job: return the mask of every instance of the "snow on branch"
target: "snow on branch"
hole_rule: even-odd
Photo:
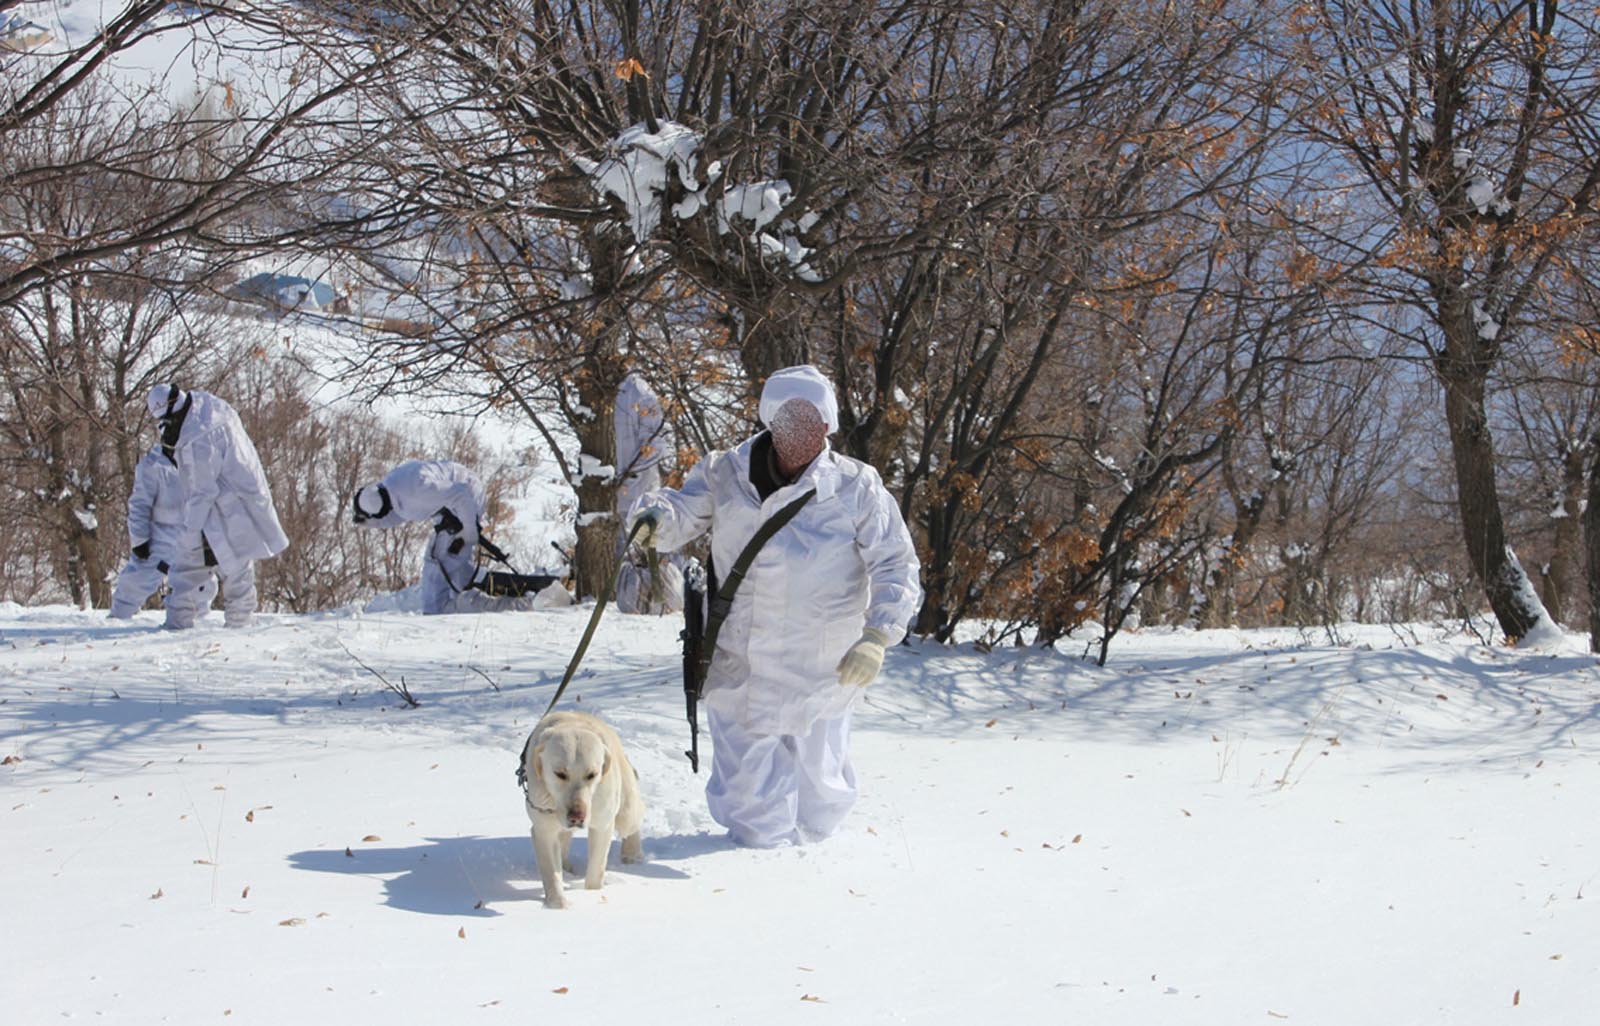
[[[637,243],[643,244],[659,230],[673,175],[687,194],[669,208],[671,216],[683,222],[709,211],[718,235],[737,234],[755,245],[764,261],[786,267],[806,282],[822,279],[807,261],[813,251],[798,237],[816,224],[819,215],[807,213],[795,218],[785,216],[794,193],[791,184],[781,178],[742,184],[722,183],[721,194],[711,195],[723,176],[720,160],[706,166],[703,185],[698,169],[704,137],[684,125],[662,121],[654,134],[641,124],[628,128],[607,145],[611,155],[598,163],[577,157],[577,166],[590,177],[596,193],[603,199],[616,198],[627,210],[629,227]]]

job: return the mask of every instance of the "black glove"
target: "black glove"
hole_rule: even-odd
[[[447,548],[447,552],[452,555],[456,555],[460,553],[464,546],[464,539],[460,537],[456,537]]]
[[[132,554],[137,558],[141,560],[148,560],[151,554],[151,542],[147,540],[132,547]]]
[[[157,570],[163,574],[167,574],[170,568],[168,563],[165,561],[161,561],[157,563]]]

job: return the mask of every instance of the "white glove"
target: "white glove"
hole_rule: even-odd
[[[872,682],[880,671],[889,639],[888,633],[878,628],[866,627],[860,639],[847,652],[838,665],[839,683],[844,686],[864,687]]]
[[[635,516],[630,529],[638,529],[634,539],[641,547],[648,549],[654,548],[661,516],[660,511],[653,509],[645,509]]]

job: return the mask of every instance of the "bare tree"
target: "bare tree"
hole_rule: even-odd
[[[0,308],[62,275],[123,275],[120,259],[161,247],[182,256],[165,264],[166,277],[148,284],[189,289],[243,256],[281,246],[324,244],[341,231],[366,225],[383,211],[349,207],[330,194],[332,172],[346,167],[350,153],[384,130],[350,101],[360,87],[406,56],[404,50],[377,54],[364,41],[333,31],[301,8],[277,3],[167,3],[137,0],[86,42],[28,53],[0,52]],[[127,77],[115,68],[118,57],[157,43],[165,50],[177,46],[199,72],[194,82],[181,84]],[[84,215],[42,230],[24,214],[42,195],[68,196]]]
[[[1510,503],[1514,520],[1520,521],[1539,544],[1538,574],[1544,604],[1553,619],[1564,624],[1584,623],[1588,596],[1580,594],[1584,573],[1582,522],[1595,434],[1600,428],[1600,395],[1591,362],[1547,345],[1516,353],[1507,364],[1496,414],[1506,429],[1505,466],[1512,481]]]
[[[1394,304],[1414,315],[1401,329],[1442,385],[1459,515],[1466,552],[1503,632],[1513,638],[1526,634],[1545,613],[1509,545],[1496,474],[1497,462],[1487,404],[1491,377],[1507,349],[1519,345],[1528,325],[1548,315],[1547,299],[1577,267],[1575,257],[1593,236],[1593,206],[1600,183],[1600,38],[1587,9],[1570,11],[1558,1],[1437,0],[1405,7],[1362,0],[1322,0],[1300,24],[1296,51],[1303,59],[1300,120],[1308,143],[1324,150],[1330,163],[1328,181],[1367,221],[1344,221],[1326,251],[1360,283],[1375,304]]]

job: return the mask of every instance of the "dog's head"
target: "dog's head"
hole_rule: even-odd
[[[610,756],[604,741],[592,731],[574,728],[546,730],[532,752],[532,777],[549,795],[550,807],[570,828],[586,827],[595,788],[610,767]]]

